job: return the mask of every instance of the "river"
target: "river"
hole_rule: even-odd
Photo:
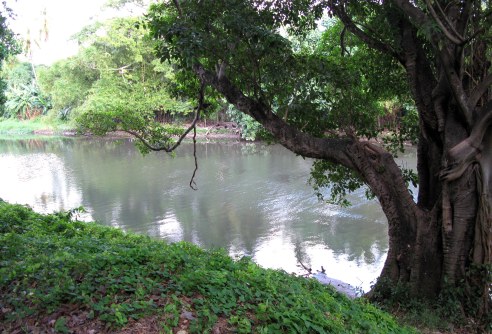
[[[366,200],[363,189],[349,196],[353,206],[344,208],[320,202],[307,182],[312,161],[297,156],[278,145],[272,145],[230,142],[226,143],[201,143],[197,144],[198,169],[195,181],[198,190],[192,190],[189,185],[194,166],[193,145],[184,143],[173,156],[163,153],[152,153],[144,157],[135,149],[130,139],[117,140],[86,138],[35,138],[0,140],[0,198],[12,203],[27,204],[40,212],[51,212],[83,206],[87,210],[84,219],[164,239],[171,242],[183,240],[192,242],[206,248],[225,248],[232,257],[250,256],[261,266],[303,274],[300,262],[316,271],[324,267],[327,275],[367,291],[382,269],[388,247],[387,222],[376,200]],[[405,163],[414,164],[414,153],[403,156]]]

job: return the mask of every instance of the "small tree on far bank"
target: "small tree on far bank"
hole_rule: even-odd
[[[90,131],[97,133],[120,129],[131,129],[130,125],[139,127],[148,122],[161,119],[163,114],[174,116],[188,115],[193,109],[186,100],[172,97],[170,92],[173,88],[171,82],[174,75],[170,66],[161,62],[154,54],[154,42],[147,37],[148,32],[137,16],[111,19],[87,26],[73,37],[80,46],[79,52],[73,56],[59,61],[50,66],[39,70],[39,82],[43,90],[53,98],[53,113],[59,118],[67,120],[76,120],[80,126],[92,124]]]

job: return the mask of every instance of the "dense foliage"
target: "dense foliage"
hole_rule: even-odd
[[[4,74],[7,84],[5,110],[3,116],[7,118],[32,119],[42,115],[46,115],[51,106],[51,101],[50,97],[43,93],[39,87],[34,75],[33,68],[29,63],[13,61],[4,68]]]
[[[136,126],[138,122],[152,120],[160,113],[167,113],[171,115],[185,114],[193,110],[187,103],[171,97],[169,93],[173,75],[170,66],[161,63],[154,55],[154,43],[146,37],[146,30],[138,24],[138,18],[117,18],[86,27],[74,37],[82,47],[76,56],[59,61],[48,68],[40,69],[39,80],[43,90],[52,97],[54,110],[60,118],[68,118],[70,114],[81,115],[81,122],[87,117],[98,118],[99,129],[91,129],[98,132],[116,129],[120,123],[116,120],[124,120]],[[129,117],[135,117],[131,122]]]
[[[314,27],[314,17],[305,17],[307,30],[301,31],[285,29],[284,22],[271,14],[276,8],[259,12],[247,2],[229,4],[225,2],[202,2],[197,5],[183,1],[180,5],[182,15],[193,15],[192,27],[185,20],[173,21],[174,3],[154,5],[149,17],[159,23],[153,32],[155,38],[163,42],[158,46],[161,58],[178,62],[184,69],[191,70],[197,62],[218,72],[222,68],[224,73],[241,92],[266,104],[278,116],[289,124],[317,137],[337,136],[341,133],[370,139],[378,137],[382,131],[387,131],[386,144],[393,153],[402,150],[404,141],[416,141],[416,113],[411,101],[403,71],[391,57],[378,53],[350,34],[345,32],[340,21],[325,18],[323,26]],[[311,180],[316,189],[334,185],[340,192],[331,192],[329,202],[346,203],[343,194],[361,187],[363,183],[355,174],[342,166],[324,163],[318,164]],[[227,113],[241,126],[243,139],[272,138],[252,116],[240,112],[232,105]],[[409,172],[407,182],[416,182],[416,175]],[[197,84],[187,86],[188,94],[193,94]],[[405,103],[408,112],[401,115],[396,115]],[[388,100],[398,108],[387,108]],[[345,179],[354,179],[349,188]],[[340,45],[342,30],[346,36]],[[211,93],[210,98],[214,98],[216,93]],[[410,118],[414,123],[405,121]]]
[[[41,215],[26,207],[0,202],[0,285],[1,299],[0,329],[8,332],[18,329],[47,331],[52,327],[58,332],[67,333],[74,329],[87,332],[91,330],[115,332],[120,327],[132,328],[135,323],[152,317],[158,329],[169,333],[172,329],[187,327],[191,333],[204,333],[220,326],[222,331],[244,333],[415,333],[410,329],[399,326],[391,316],[360,300],[353,301],[314,280],[295,277],[280,271],[262,269],[245,257],[235,262],[222,251],[204,251],[188,243],[169,244],[149,238],[94,224],[71,220],[77,212]]]
[[[239,111],[255,119],[280,143],[297,154],[323,160],[314,167],[313,181],[318,187],[336,183],[334,201],[339,201],[345,193],[364,183],[379,201],[388,219],[390,247],[385,265],[373,295],[383,299],[391,297],[389,286],[405,286],[411,296],[437,302],[443,296],[451,297],[458,313],[482,320],[480,325],[490,329],[492,241],[492,173],[492,148],[491,55],[492,21],[490,1],[411,1],[407,0],[373,1],[329,0],[324,1],[286,0],[213,0],[194,1],[182,0],[161,2],[152,5],[147,18],[161,58],[174,62],[181,72],[196,78],[195,88],[224,98]],[[398,166],[394,153],[409,139],[418,145],[417,175]],[[329,17],[326,33],[314,45],[312,31],[324,14]],[[418,182],[419,192],[416,198],[409,193],[408,184]],[[384,108],[394,114],[392,119],[381,121]],[[390,130],[390,136],[379,142],[386,130]]]
[[[20,47],[13,32],[10,29],[7,24],[7,19],[13,15],[10,9],[6,5],[5,1],[2,1],[0,12],[0,70],[2,69],[3,63],[8,57],[20,53]],[[4,115],[4,105],[7,99],[4,94],[7,87],[7,83],[3,77],[0,77],[0,116]]]

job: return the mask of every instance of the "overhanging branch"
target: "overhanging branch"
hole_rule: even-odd
[[[192,69],[200,79],[212,87],[223,96],[241,112],[251,116],[276,138],[279,143],[294,153],[306,157],[320,159],[346,167],[356,172],[370,188],[378,198],[384,211],[388,218],[390,226],[399,226],[406,223],[409,230],[415,230],[415,218],[422,213],[414,201],[405,184],[401,171],[391,155],[382,148],[368,142],[349,137],[320,138],[304,132],[297,127],[292,126],[276,115],[270,108],[267,103],[247,96],[236,86],[232,83],[226,74],[219,79],[215,71],[206,69],[202,64],[196,62]],[[400,214],[409,218],[402,221]]]
[[[168,145],[160,146],[155,146],[150,143],[142,134],[136,131],[132,130],[122,130],[122,131],[132,135],[141,141],[143,145],[152,151],[163,151],[169,153],[173,152],[181,143],[184,138],[195,128],[196,124],[199,119],[200,109],[197,108],[195,112],[195,116],[191,124],[172,146],[166,146]]]
[[[191,131],[191,130],[195,129],[200,116],[200,112],[204,109],[204,96],[205,84],[206,83],[202,82],[199,94],[199,103],[195,111],[195,115],[193,120],[189,127],[181,134],[176,142],[171,146],[163,145],[165,146],[154,146],[145,139],[143,135],[136,131],[132,130],[121,130],[130,134],[134,136],[141,141],[144,146],[153,151],[164,151],[168,153],[172,152],[180,145],[182,141]]]
[[[297,128],[290,125],[271,111],[267,104],[261,102],[247,96],[229,80],[227,76],[223,76],[219,79],[215,73],[204,68],[200,63],[196,63],[193,67],[195,74],[205,83],[211,86],[224,96],[228,102],[234,105],[242,112],[253,117],[257,121],[268,131],[272,133],[283,146],[295,153],[305,157],[323,159],[340,164],[346,167],[354,170],[356,169],[348,155],[348,147],[354,144],[354,140],[350,138],[321,138],[315,137],[301,131]]]

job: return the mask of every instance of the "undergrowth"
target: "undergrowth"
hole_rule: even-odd
[[[84,321],[97,321],[102,324],[105,331],[114,332],[148,317],[158,317],[161,333],[170,333],[187,319],[187,330],[191,333],[208,333],[220,323],[227,332],[249,333],[416,333],[413,329],[400,326],[393,317],[362,300],[351,300],[314,280],[292,276],[281,271],[263,269],[247,258],[235,261],[222,250],[205,251],[191,244],[182,242],[172,244],[96,224],[70,220],[71,212],[46,215],[39,214],[24,206],[0,202],[0,332],[12,330],[21,324],[30,324],[27,331],[43,331],[47,329],[62,333],[71,333],[70,318],[75,309],[84,312]]]
[[[401,283],[395,286],[389,281],[379,281],[379,290],[373,290],[373,300],[377,300],[377,304],[380,308],[389,312],[395,315],[405,323],[415,327],[419,329],[424,333],[492,333],[492,314],[485,314],[482,321],[467,317],[459,300],[462,300],[459,294],[463,292],[461,288],[451,287],[445,288],[439,297],[436,301],[432,301],[420,299],[410,296],[410,286]],[[478,304],[478,299],[469,303],[473,303]]]

